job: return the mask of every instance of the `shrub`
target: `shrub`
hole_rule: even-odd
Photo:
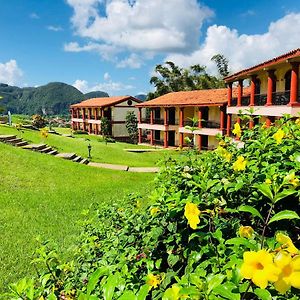
[[[24,281],[16,294],[16,286],[12,287],[11,297],[19,297],[32,290],[38,295],[51,299],[99,299],[195,299],[300,299],[299,233],[299,213],[300,130],[299,119],[295,122],[285,117],[278,121],[274,127],[256,126],[251,132],[236,125],[235,132],[240,136],[244,147],[239,147],[229,138],[222,138],[216,150],[200,154],[190,151],[178,159],[169,159],[163,162],[155,183],[157,187],[146,201],[136,196],[129,197],[121,207],[111,204],[106,207],[99,206],[90,210],[82,223],[83,229],[78,245],[73,254],[74,260],[62,263],[53,248],[43,245],[35,262],[47,267],[39,267],[40,273],[36,279]]]
[[[136,116],[134,112],[127,112],[126,117],[126,128],[128,132],[129,136],[130,142],[134,144],[137,144],[138,140],[138,121]]]
[[[32,126],[36,127],[37,128],[44,128],[46,126],[47,122],[45,118],[44,118],[40,115],[33,115],[32,118]]]

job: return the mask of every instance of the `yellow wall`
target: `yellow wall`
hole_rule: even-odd
[[[215,122],[220,123],[220,107],[216,106],[217,107],[212,106],[210,108],[209,106],[208,120],[211,121]]]

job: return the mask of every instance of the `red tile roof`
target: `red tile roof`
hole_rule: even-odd
[[[141,103],[135,106],[140,107],[163,107],[186,106],[219,106],[227,103],[227,91],[226,87],[221,89],[216,89],[200,90],[188,91],[172,92],[159,97],[152,100]],[[244,88],[243,95],[250,95],[250,88]],[[237,97],[237,89],[233,89],[233,97]]]
[[[85,100],[79,103],[71,105],[71,108],[96,107],[103,107],[112,106],[127,100],[131,100],[139,103],[143,101],[131,96],[116,96],[114,97],[92,98],[87,100]]]
[[[253,73],[267,67],[269,67],[276,64],[284,62],[289,59],[296,58],[300,58],[300,48],[296,49],[269,60],[261,63],[252,67],[245,69],[224,78],[225,81],[228,82],[239,79],[239,78],[247,76],[250,72]]]

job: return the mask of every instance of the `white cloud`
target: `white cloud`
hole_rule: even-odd
[[[98,0],[67,0],[68,4],[74,9],[74,14],[71,21],[77,35],[94,41],[89,44],[81,47],[76,43],[70,43],[65,46],[65,51],[97,51],[102,55],[112,47],[116,48],[121,51],[163,53],[170,52],[186,52],[197,48],[200,31],[202,25],[205,20],[213,15],[212,11],[206,7],[201,5],[195,0],[174,0],[170,1],[160,0],[138,0],[134,2],[126,0],[112,0],[108,1]],[[130,57],[126,60],[119,62],[119,66],[139,67],[143,62],[137,61],[137,57]],[[105,15],[101,15],[100,11],[105,11]],[[110,48],[103,49],[105,46]]]
[[[105,79],[105,82],[97,83],[92,85],[90,84],[85,80],[81,80],[79,79],[75,81],[72,85],[82,92],[83,93],[87,93],[93,91],[102,91],[106,92],[110,95],[128,94],[127,93],[128,91],[134,89],[135,87],[131,85],[129,85],[119,82],[115,82],[109,78]]]
[[[32,13],[28,16],[32,19],[40,19],[40,16],[33,12],[34,13]]]
[[[48,30],[56,32],[63,31],[63,28],[60,26],[49,25],[48,27],[47,25],[47,28]]]
[[[117,65],[118,68],[124,68],[128,67],[134,69],[140,68],[142,66],[143,62],[141,58],[141,57],[134,53],[133,52],[130,56],[125,59],[120,61]]]
[[[66,43],[64,46],[64,51],[69,52],[94,52],[100,54],[103,59],[112,61],[115,60],[115,55],[120,52],[120,49],[118,49],[114,46],[113,45],[103,44],[93,43],[91,42],[85,45],[81,46],[76,42],[69,42],[71,43]]]
[[[106,80],[107,81],[111,79],[111,77],[109,73],[107,72],[106,72],[103,77],[105,81]]]
[[[23,75],[23,74],[22,70],[18,67],[16,60],[13,60],[13,59],[5,63],[0,63],[0,81],[1,83],[5,83],[11,85],[20,84],[20,81]]]
[[[209,71],[217,72],[214,63],[210,61],[212,56],[219,53],[224,55],[228,59],[232,71],[236,71],[254,65],[263,61],[279,55],[283,53],[299,47],[300,43],[300,14],[292,13],[280,19],[271,23],[266,33],[253,35],[239,34],[237,30],[222,26],[213,25],[208,28],[204,43],[195,51],[189,55],[179,54],[171,54],[165,60],[170,60],[182,66],[189,66],[195,64],[207,65]]]

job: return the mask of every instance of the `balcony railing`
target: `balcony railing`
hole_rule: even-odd
[[[197,127],[198,126],[198,122],[196,122],[196,124],[191,120],[187,120],[183,122],[184,127],[185,126],[188,126],[193,127],[191,126]]]
[[[220,128],[220,123],[212,121],[202,121],[202,127],[205,128]]]
[[[154,124],[164,124],[164,119],[162,119],[154,118],[153,122],[154,120]]]
[[[142,123],[150,124],[150,118],[142,118],[141,120],[141,124]]]
[[[267,101],[267,95],[265,94],[256,94],[254,98],[254,105],[257,106],[262,106],[266,105]]]
[[[287,91],[283,92],[276,92],[272,93],[272,104],[275,105],[287,105],[290,101],[290,91]]]
[[[231,102],[231,106],[237,106],[237,98],[232,98]]]
[[[241,101],[241,105],[244,106],[249,106],[250,104],[250,95],[248,96],[243,96]]]

